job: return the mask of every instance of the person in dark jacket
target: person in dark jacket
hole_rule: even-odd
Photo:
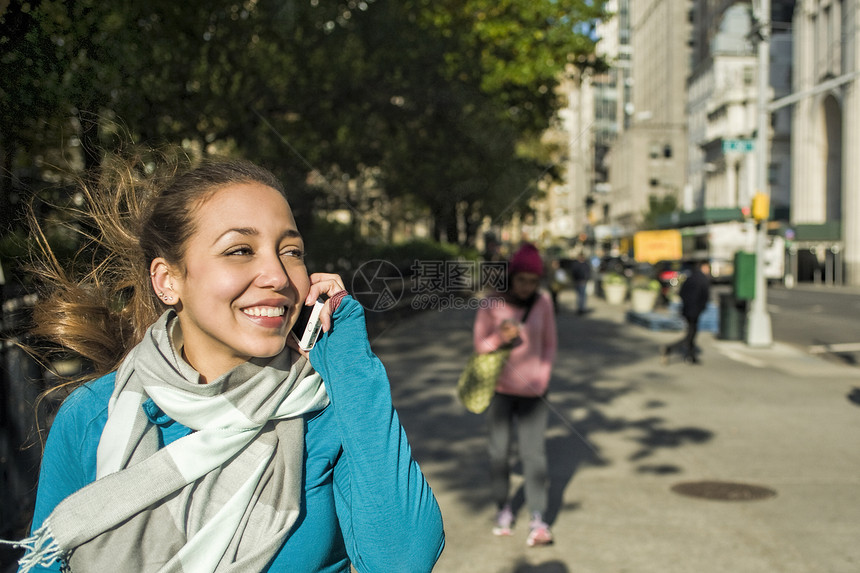
[[[577,295],[577,314],[582,315],[587,312],[587,290],[588,282],[591,277],[591,264],[587,259],[584,252],[580,252],[577,258],[572,263],[570,267],[570,272]]]
[[[679,293],[682,301],[682,315],[686,322],[686,332],[685,337],[673,344],[661,347],[661,361],[666,364],[671,353],[677,350],[684,350],[684,360],[693,364],[699,363],[696,353],[695,339],[697,334],[700,314],[705,310],[710,299],[710,266],[708,262],[701,262],[696,265],[691,273],[682,285]]]

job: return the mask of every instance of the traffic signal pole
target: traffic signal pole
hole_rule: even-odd
[[[756,149],[757,159],[757,192],[769,198],[768,174],[769,158],[770,110],[768,103],[769,81],[770,21],[770,0],[758,0],[758,13],[756,17],[759,39],[757,47],[758,67],[758,92],[757,96],[758,116]],[[749,346],[765,347],[772,345],[772,328],[770,316],[767,310],[767,283],[765,275],[765,254],[767,239],[767,228],[768,214],[764,213],[764,217],[758,220],[755,254],[755,292],[747,317],[747,326],[746,341]]]

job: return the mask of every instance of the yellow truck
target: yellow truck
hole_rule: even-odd
[[[755,226],[748,222],[734,221],[728,221],[676,229],[640,231],[633,235],[633,250],[634,258],[637,262],[654,264],[660,261],[709,261],[712,280],[722,282],[731,280],[734,272],[734,254],[739,251],[754,253],[757,234]],[[765,277],[769,280],[783,280],[785,271],[785,241],[781,236],[770,235],[764,251],[765,269]]]

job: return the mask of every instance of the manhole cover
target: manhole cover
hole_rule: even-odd
[[[728,501],[751,501],[769,498],[776,495],[776,491],[765,487],[748,484],[718,481],[699,481],[697,482],[685,482],[674,485],[671,489],[676,493],[683,495],[713,500]]]

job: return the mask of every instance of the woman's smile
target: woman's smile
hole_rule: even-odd
[[[284,305],[277,306],[256,306],[243,308],[242,311],[254,324],[267,329],[272,329],[280,331],[290,317],[287,313]]]
[[[280,306],[276,307],[256,307],[243,309],[243,312],[248,315],[254,317],[280,317],[284,315],[285,311],[284,306]]]

